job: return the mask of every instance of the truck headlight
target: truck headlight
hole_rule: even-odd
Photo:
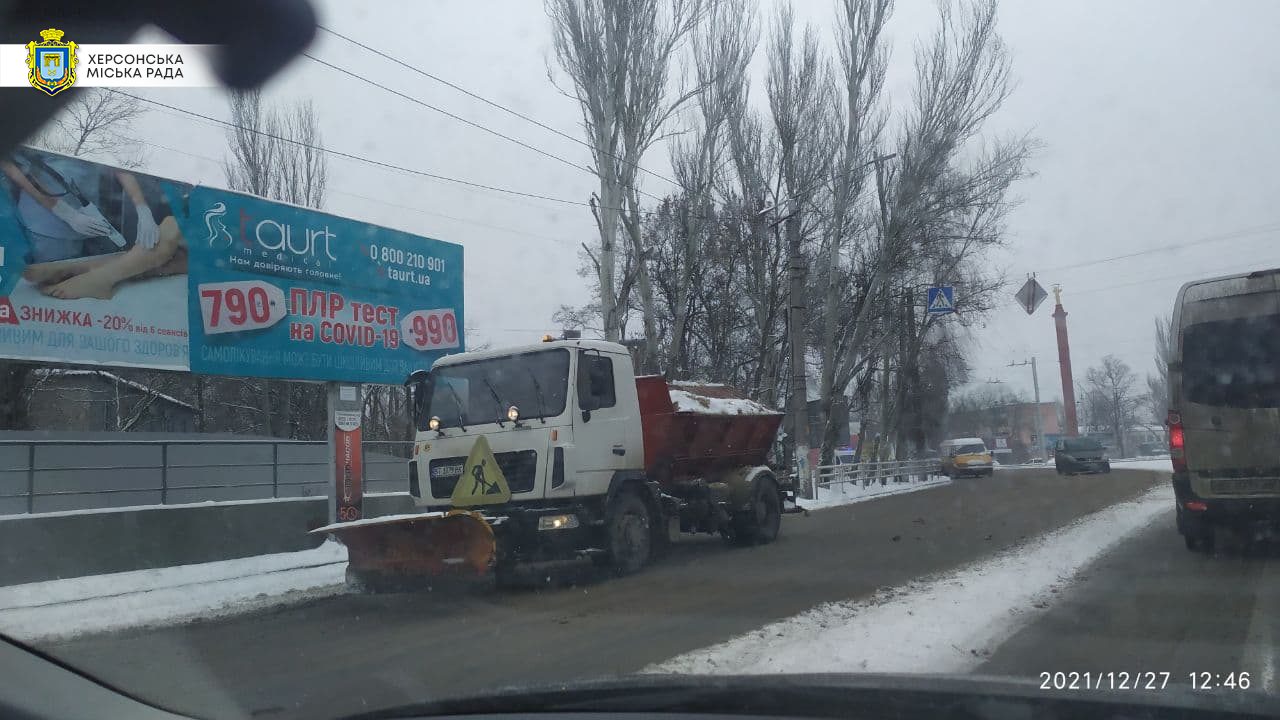
[[[428,422],[428,428],[433,431],[438,431],[441,425],[441,419],[437,416],[432,416]]]
[[[538,531],[562,530],[573,529],[579,527],[579,520],[575,514],[562,514],[560,515],[550,515],[540,517],[538,523]]]
[[[508,408],[507,412],[507,416],[508,420],[514,423],[518,421],[519,417],[519,410],[517,406],[513,405]]]

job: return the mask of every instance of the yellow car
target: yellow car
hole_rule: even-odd
[[[981,438],[958,438],[944,441],[939,448],[942,459],[942,473],[952,478],[984,475],[989,476],[993,474],[993,457]]]

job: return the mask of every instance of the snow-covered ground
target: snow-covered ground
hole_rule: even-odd
[[[827,604],[720,644],[685,654],[645,669],[649,672],[709,674],[836,672],[885,672],[952,673],[972,670],[992,650],[1047,607],[1055,589],[1067,583],[1087,564],[1170,509],[1171,490],[1161,486],[1132,501],[1115,505],[1001,555],[940,576],[885,590],[868,599]]]
[[[1150,457],[1112,460],[1111,463],[1114,468],[1136,469],[1155,470],[1159,471],[1172,472],[1172,468],[1171,459],[1167,456],[1161,456],[1157,457]]]
[[[796,505],[808,510],[815,510],[867,501],[882,497],[924,490],[950,484],[952,480],[945,476],[932,476],[928,481],[909,483],[896,483],[890,482],[882,486],[878,481],[864,488],[858,483],[844,483],[827,488],[819,487],[816,499],[799,499]]]
[[[313,550],[276,554],[199,564],[74,578],[0,587],[0,632],[29,641],[228,614],[342,591],[347,557],[346,548],[331,540]]]

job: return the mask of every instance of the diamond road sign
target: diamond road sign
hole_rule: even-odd
[[[1041,285],[1033,278],[1029,278],[1023,286],[1015,293],[1015,298],[1028,315],[1033,314],[1047,296],[1047,293]]]

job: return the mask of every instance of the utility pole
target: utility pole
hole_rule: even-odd
[[[1020,363],[1010,363],[1009,367],[1030,365],[1032,370],[1035,406],[1034,411],[1034,427],[1036,435],[1036,458],[1047,459],[1045,455],[1045,445],[1042,424],[1040,398],[1036,360],[1033,355],[1029,361],[1025,360]]]
[[[789,410],[794,438],[795,465],[798,483],[807,483],[811,480],[809,462],[809,429],[807,395],[806,345],[804,335],[806,305],[804,301],[804,285],[806,270],[802,254],[801,219],[801,199],[793,194],[788,198],[791,212],[769,224],[772,228],[784,223],[788,246],[788,341],[790,345],[790,395]],[[854,169],[874,165],[876,169],[877,192],[881,199],[881,215],[883,220],[884,215],[881,171],[882,163],[896,157],[896,153],[876,157]],[[757,215],[762,215],[773,210],[770,206]],[[816,486],[813,486],[811,495],[816,498]],[[804,195],[814,188],[806,188],[800,195]]]
[[[804,286],[805,267],[801,249],[800,209],[798,201],[792,199],[792,212],[785,218],[789,260],[788,265],[789,282],[788,299],[788,340],[790,348],[790,411],[794,436],[794,448],[797,482],[803,484],[810,483],[809,448],[809,430],[807,396],[807,379],[804,330],[805,317]],[[812,496],[816,498],[816,487]]]

